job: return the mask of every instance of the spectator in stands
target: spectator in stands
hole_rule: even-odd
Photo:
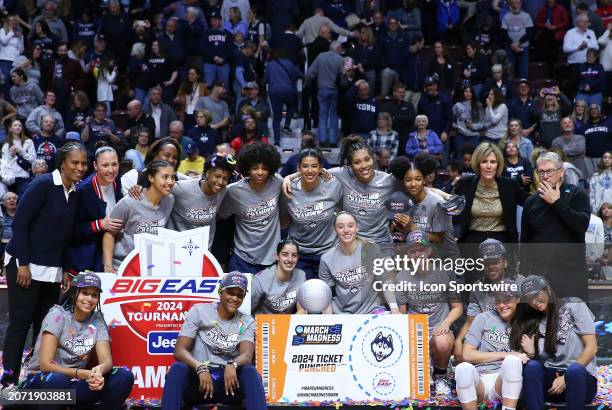
[[[406,60],[405,62],[406,66],[405,78],[406,92],[406,101],[413,105],[416,109],[418,105],[423,87],[424,74],[421,69],[420,53],[424,46],[425,41],[422,35],[415,35],[412,38],[408,52],[405,56]],[[381,92],[382,96],[387,96],[386,95]]]
[[[314,15],[304,20],[297,31],[297,36],[303,39],[304,44],[308,45],[313,42],[320,32],[320,28],[324,25],[328,26],[334,33],[348,37],[355,36],[355,33],[348,30],[335,24],[330,18],[326,16],[322,8],[316,8],[314,11]]]
[[[61,19],[57,14],[57,7],[58,3],[51,1],[46,1],[44,5],[41,15],[37,16],[32,22],[32,26],[35,27],[38,22],[44,22],[51,33],[55,36],[62,42],[68,42],[68,34],[64,23]]]
[[[3,222],[2,227],[2,233],[0,241],[0,256],[2,259],[0,266],[4,267],[4,262],[5,250],[7,245],[13,237],[12,225],[16,212],[18,197],[16,193],[8,191],[4,194],[0,211]]]
[[[376,163],[377,169],[383,172],[390,173],[391,153],[389,149],[385,147],[380,147],[376,152]]]
[[[590,22],[589,27],[595,34],[598,38],[604,32],[606,27],[602,19],[595,10],[596,7],[590,7],[586,4],[589,0],[581,0],[581,2],[577,4],[576,9],[576,17],[582,14],[588,17]],[[597,0],[590,0],[593,3],[592,6],[596,6]]]
[[[205,160],[199,153],[198,146],[194,143],[187,143],[184,148],[183,151],[185,155],[184,159],[179,162],[178,172],[187,176],[190,178],[196,178],[201,176],[204,168]]]
[[[407,77],[406,73],[407,65],[406,56],[408,53],[411,45],[408,39],[399,26],[399,21],[395,18],[390,18],[388,24],[389,29],[379,41],[380,47],[380,53],[382,60],[381,66],[385,67],[381,73],[381,95],[385,96],[389,94],[390,89],[395,82],[404,81]]]
[[[606,75],[603,66],[598,62],[599,52],[595,49],[590,49],[587,53],[587,61],[579,66],[579,74],[578,93],[576,96],[576,100],[583,100],[588,104],[594,103],[601,106],[604,100],[603,93],[606,87]]]
[[[129,55],[130,49],[125,46],[125,39],[129,37],[130,28],[129,17],[121,10],[121,6],[118,0],[110,0],[107,13],[102,17],[98,31],[98,35],[102,35],[105,39],[108,50],[113,53],[118,60],[121,66],[125,66]]]
[[[62,115],[55,109],[56,95],[54,91],[50,90],[45,93],[44,99],[44,103],[31,111],[26,120],[26,128],[31,133],[39,133],[41,130],[42,121],[43,116],[48,115],[54,118],[54,133],[59,137],[63,137],[65,130]]]
[[[386,112],[379,112],[376,117],[377,128],[371,131],[370,132],[367,141],[372,151],[378,153],[380,148],[385,148],[389,150],[390,154],[390,160],[392,160],[398,155],[398,145],[399,141],[397,132],[392,129],[392,120],[390,114]]]
[[[459,8],[456,0],[439,0],[437,5],[438,9],[437,14],[437,26],[438,36],[444,41],[449,42],[453,41],[453,35],[458,34],[457,27],[459,20]]]
[[[148,90],[151,82],[150,77],[152,75],[149,70],[148,61],[146,57],[146,45],[143,43],[135,43],[132,47],[128,67],[128,72],[130,88],[134,93],[134,98],[143,104],[147,104]]]
[[[94,155],[94,166],[95,172],[80,183],[77,189],[77,209],[74,223],[73,240],[68,256],[70,272],[76,273],[86,271],[100,272],[104,271],[103,262],[102,241],[104,232],[111,231],[119,232],[123,227],[123,221],[110,217],[111,212],[122,197],[120,180],[117,178],[119,169],[119,158],[117,152],[111,147],[105,146],[97,149]]]
[[[509,100],[512,95],[512,86],[509,80],[504,78],[503,73],[503,64],[494,64],[491,68],[491,75],[485,82],[482,89],[482,93],[481,100],[485,100],[488,95],[490,90],[494,88],[498,89],[501,94],[505,100]]]
[[[47,22],[43,20],[39,20],[39,21],[32,24],[33,29],[30,33],[30,42],[36,46],[39,46],[45,54],[46,58],[49,54],[53,53],[57,45],[60,41],[50,30]]]
[[[149,103],[144,106],[143,111],[153,119],[155,123],[155,132],[154,137],[157,138],[168,136],[169,124],[177,119],[174,110],[169,105],[162,102],[162,89],[159,87],[152,87],[149,91]]]
[[[552,87],[543,87],[540,92],[541,108],[537,111],[539,127],[539,132],[537,142],[545,148],[550,148],[553,140],[562,133],[560,126],[561,119],[569,115],[571,110],[571,103],[565,95],[561,94],[558,86]]]
[[[561,126],[562,134],[553,140],[551,144],[552,148],[557,148],[561,149],[565,156],[567,161],[576,167],[583,175],[587,175],[588,173],[585,162],[585,156],[586,144],[584,136],[575,134],[574,125],[570,117],[566,117],[561,120]]]
[[[533,100],[530,94],[530,86],[527,79],[520,79],[517,88],[517,95],[510,100],[508,104],[509,118],[515,118],[521,121],[523,129],[523,136],[530,137],[536,129],[537,123],[537,119],[534,101]]]
[[[406,0],[403,5],[402,16],[399,20],[402,27],[407,37],[410,42],[415,35],[422,35],[421,29],[422,27],[421,12],[419,7],[417,7],[417,2],[414,0]],[[390,16],[393,11],[388,11],[387,15]]]
[[[132,138],[132,132],[137,128],[142,127],[146,127],[150,132],[152,136],[155,135],[156,129],[156,125],[154,119],[146,113],[145,113],[143,109],[143,105],[137,100],[131,100],[127,105],[127,109],[129,118],[127,125],[127,129],[123,131],[123,135],[128,138]]]
[[[405,153],[406,142],[409,134],[414,128],[414,119],[416,114],[414,105],[406,101],[406,89],[404,83],[396,83],[393,87],[393,93],[391,99],[385,101],[382,106],[378,108],[378,112],[386,112],[390,114],[394,129],[398,132],[398,155],[404,155]]]
[[[570,24],[568,13],[562,5],[558,4],[556,0],[546,0],[546,4],[539,10],[535,21],[535,25],[538,30],[535,35],[534,46],[540,59],[552,66],[557,62],[557,58],[558,50],[562,45],[566,30]]]
[[[86,120],[91,116],[92,112],[86,92],[78,91],[74,93],[71,106],[67,114],[65,123],[68,131],[75,131],[81,134],[86,124]]]
[[[213,116],[210,111],[201,109],[195,111],[196,126],[189,130],[187,134],[197,145],[199,153],[206,158],[214,153],[215,153],[215,148],[221,141],[218,136],[217,130],[216,130],[210,126]]]
[[[52,69],[54,74],[52,84],[52,88],[55,92],[57,104],[57,108],[62,114],[65,113],[66,104],[69,100],[71,93],[83,89],[85,84],[83,71],[79,63],[75,60],[68,57],[68,47],[67,43],[60,43],[57,47],[57,58]],[[108,77],[110,73],[103,73],[103,69],[109,69],[108,65],[103,65],[98,76],[98,81],[100,81],[99,76]],[[106,97],[106,95],[98,95],[98,100],[102,97]]]
[[[480,99],[482,88],[489,72],[489,65],[486,57],[479,52],[478,43],[474,42],[469,42],[465,47],[465,55],[462,61],[462,79],[470,81],[470,85],[473,87],[473,91],[477,99]]]
[[[30,326],[33,325],[34,341],[38,336],[46,312],[59,300],[60,288],[67,291],[71,279],[66,270],[66,251],[71,240],[76,205],[75,184],[81,180],[87,169],[87,154],[83,146],[72,141],[62,147],[58,160],[59,169],[52,173],[35,179],[23,196],[13,221],[13,236],[6,249],[7,266],[7,284],[11,294],[9,302],[9,324],[3,349],[3,366],[5,370],[0,381],[3,387],[18,383],[24,347]]]
[[[40,83],[42,66],[42,49],[40,45],[30,43],[26,49],[25,54],[17,56],[13,63],[13,68],[11,71],[11,75],[15,69],[19,68],[23,70],[29,80],[30,81],[38,85]]]
[[[570,116],[573,122],[575,129],[577,133],[581,133],[584,126],[588,121],[588,108],[586,102],[583,100],[576,100],[574,104],[574,108]]]
[[[22,122],[18,119],[14,119],[11,123],[11,125],[7,135],[7,139],[2,148],[2,158],[4,161],[2,168],[2,182],[8,186],[11,186],[12,190],[20,195],[22,194],[30,176],[30,170],[33,163],[36,158],[36,153],[33,141],[26,136]]]
[[[346,100],[350,105],[349,118],[342,121],[348,120],[351,132],[365,137],[375,128],[377,123],[376,116],[376,102],[374,96],[371,94],[368,83],[364,80],[358,80],[349,89],[346,95]]]
[[[597,171],[590,177],[589,193],[591,212],[596,212],[605,203],[612,203],[612,151],[605,151],[599,162]]]
[[[14,85],[10,88],[10,99],[14,102],[17,112],[17,118],[25,121],[33,110],[43,102],[43,93],[35,82],[29,81],[23,69],[19,68],[14,68],[11,73],[11,80]]]
[[[149,57],[147,61],[147,65],[149,74],[149,87],[161,87],[162,91],[162,98],[164,102],[169,103],[173,100],[176,91],[175,87],[178,77],[178,69],[166,54],[166,50],[162,48],[158,40],[154,40],[151,45]]]
[[[279,34],[278,40],[273,41],[271,44],[272,48],[276,51],[280,51],[284,52],[286,56],[294,65],[298,66],[303,63],[304,59],[303,52],[303,43],[294,32],[294,24],[289,24],[282,33]],[[324,49],[312,54],[314,58],[310,59],[311,52],[319,39],[315,40],[308,48],[309,62],[312,62],[317,54],[322,51],[326,51],[331,40],[331,34],[329,31],[329,26],[324,29],[322,25],[321,31],[327,30],[330,37],[321,43]]]
[[[224,20],[223,25],[223,29],[229,32],[234,35],[238,32],[242,33],[246,37],[247,33],[247,29],[246,18],[244,20],[240,10],[241,9],[235,6],[229,7],[228,18]]]
[[[359,42],[355,47],[352,57],[359,71],[362,72],[374,95],[376,87],[376,72],[380,64],[381,57],[378,44],[376,43],[372,29],[369,27],[365,26],[361,28],[359,36]]]
[[[107,111],[108,113],[112,112],[112,103],[115,101],[113,87],[115,87],[115,82],[118,76],[118,68],[116,63],[112,56],[106,56],[103,59],[99,68],[97,80],[97,98],[98,102],[103,102],[107,107]]]
[[[7,15],[4,19],[4,24],[0,31],[0,69],[4,83],[4,95],[8,95],[10,87],[10,72],[15,60],[24,50],[24,44],[23,33],[20,28],[16,17],[12,15]]]
[[[484,139],[497,144],[506,132],[507,128],[508,114],[508,110],[503,96],[498,88],[492,88],[488,93],[486,100],[485,117],[484,121],[485,129],[485,134]]]
[[[132,162],[132,167],[140,172],[145,166],[145,160],[148,150],[149,146],[152,141],[152,139],[147,129],[143,127],[137,133],[135,137],[136,144],[135,144],[134,148],[130,149],[126,152],[124,156],[124,160],[128,160]]]
[[[239,155],[240,150],[243,146],[257,142],[261,142],[268,143],[268,138],[258,132],[255,119],[250,117],[246,117],[243,122],[242,132],[231,140],[230,145],[235,151]]]
[[[238,108],[240,110],[244,106],[249,106],[255,108],[255,120],[259,128],[268,129],[268,119],[271,113],[269,103],[268,105],[267,99],[260,96],[259,85],[254,80],[246,84],[244,88],[245,98],[242,103]]]
[[[217,133],[221,135],[230,124],[230,119],[229,108],[227,102],[221,99],[221,98],[225,92],[225,85],[222,83],[215,83],[212,87],[209,95],[200,98],[196,104],[195,110],[204,109],[210,111],[213,117],[212,121],[210,125],[213,129],[217,130]]]
[[[208,87],[212,89],[213,83],[220,82],[225,85],[229,85],[229,60],[233,52],[232,39],[232,34],[221,27],[221,17],[218,13],[213,12],[210,17],[211,24],[210,28],[204,35],[203,51],[204,57],[204,69],[205,81]]]
[[[533,168],[528,157],[523,156],[520,151],[517,143],[511,140],[505,144],[503,149],[505,162],[504,160],[505,167],[502,176],[515,180],[525,194],[528,194],[533,178]]]
[[[37,158],[44,159],[46,162],[49,170],[54,170],[56,166],[56,154],[60,149],[64,142],[64,139],[57,136],[54,132],[56,120],[52,115],[43,115],[41,122],[41,127],[38,132],[34,133],[32,138],[36,152]]]
[[[597,167],[597,163],[606,151],[612,151],[612,116],[604,117],[601,112],[601,106],[592,103],[589,107],[589,120],[582,130],[586,140],[586,158],[585,158],[587,170],[587,178],[593,174]]]
[[[575,27],[567,31],[564,38],[563,45],[563,50],[567,55],[567,63],[570,65],[573,78],[571,80],[570,88],[567,92],[571,95],[577,88],[580,64],[588,62],[586,56],[588,49],[598,49],[597,38],[592,30],[588,29],[589,25],[589,17],[585,14],[579,14],[575,20]]]
[[[336,83],[336,79],[341,72],[344,61],[340,54],[342,50],[341,44],[337,42],[332,42],[329,51],[320,54],[314,62],[308,69],[306,76],[306,80],[307,84],[316,78],[317,79],[318,91],[317,97],[319,104],[319,121],[318,126],[319,142],[321,147],[337,146],[338,124],[337,106],[338,98],[338,91]]]
[[[439,160],[441,159],[443,151],[443,145],[435,131],[428,129],[429,121],[428,116],[420,114],[416,116],[415,121],[416,131],[410,133],[407,141],[405,150],[408,157],[412,159],[418,154],[422,152],[426,153]]]
[[[521,10],[521,0],[508,0],[510,7],[510,12],[505,15],[502,19],[501,28],[506,38],[507,47],[506,51],[512,66],[517,65],[517,71],[519,78],[527,78],[528,74],[528,57],[530,41],[533,36],[533,22],[531,16],[525,12]]]
[[[588,195],[580,186],[563,183],[564,172],[563,164],[557,153],[547,152],[540,155],[536,162],[536,171],[539,179],[537,192],[533,194],[526,200],[522,215],[521,232],[521,243],[530,243],[529,247],[521,248],[521,271],[528,275],[537,272],[548,278],[561,297],[573,296],[584,298],[587,294],[587,281],[586,274],[584,242],[591,212]],[[556,246],[546,245],[552,243]]]
[[[178,119],[184,122],[185,129],[190,130],[195,124],[194,113],[196,105],[200,97],[206,96],[209,93],[206,85],[201,79],[201,70],[196,67],[188,67],[187,74],[185,81],[181,85],[178,91],[177,96],[174,100],[174,103],[177,107]]]
[[[606,30],[598,39],[599,46],[601,47],[600,58],[600,62],[605,69],[607,81],[606,82],[608,86],[612,85],[612,21],[607,26]],[[609,92],[605,93],[609,96],[612,94]],[[608,7],[612,8],[612,3]]]
[[[480,138],[480,133],[484,126],[484,111],[482,105],[477,99],[475,92],[469,81],[462,83],[455,93],[455,103],[452,109],[453,127],[456,131],[454,143],[455,153],[455,159],[460,159],[462,155],[461,148],[465,143],[474,146],[478,145]]]
[[[499,142],[499,145],[502,150],[504,150],[506,144],[511,141],[515,143],[519,150],[520,156],[529,160],[531,157],[533,150],[533,146],[532,142],[528,138],[524,137],[521,121],[517,119],[510,119],[508,123],[507,130],[504,136]]]
[[[434,77],[429,76],[425,79],[424,84],[425,93],[419,100],[417,111],[418,115],[426,115],[431,125],[431,128],[439,137],[444,146],[444,161],[446,161],[449,155],[448,135],[452,124],[452,109],[450,97],[438,92],[438,84]]]
[[[96,144],[100,141],[104,141],[112,146],[116,146],[122,143],[121,138],[117,135],[116,128],[114,121],[107,116],[107,109],[105,104],[100,102],[95,104],[93,116],[86,118],[86,124],[82,131],[81,138],[82,142],[86,145],[89,154],[93,154],[96,149]]]
[[[446,46],[443,41],[436,41],[434,44],[434,56],[429,63],[429,68],[427,74],[432,76],[437,79],[439,92],[444,93],[450,98],[453,90],[453,62],[449,57],[447,53]]]
[[[239,112],[241,106],[246,98],[247,91],[246,87],[248,83],[253,83],[257,85],[257,92],[259,92],[259,86],[256,82],[259,80],[256,67],[258,67],[258,62],[255,57],[257,47],[255,43],[247,42],[241,50],[235,53],[232,66],[234,73],[233,90],[236,97],[235,106],[236,112]]]
[[[181,151],[180,160],[183,160],[187,157],[185,152],[186,148],[189,144],[193,144],[193,140],[184,134],[184,127],[181,121],[176,120],[169,123],[168,136],[169,138],[179,143],[182,149]]]

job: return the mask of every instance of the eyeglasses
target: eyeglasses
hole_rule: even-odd
[[[559,167],[559,168],[547,170],[538,170],[537,173],[540,177],[543,177],[545,175],[549,177],[551,177],[554,173],[562,168],[563,167]]]

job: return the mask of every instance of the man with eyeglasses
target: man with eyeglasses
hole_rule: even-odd
[[[536,160],[536,172],[538,179],[538,189],[526,201],[523,210],[521,228],[521,258],[520,273],[526,276],[538,273],[549,280],[559,297],[575,296],[587,301],[587,276],[585,260],[585,233],[588,227],[590,218],[590,207],[588,195],[580,186],[563,183],[564,170],[562,161],[557,153],[545,152]]]

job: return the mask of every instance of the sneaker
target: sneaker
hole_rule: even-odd
[[[448,381],[446,377],[441,376],[437,376],[435,377],[434,378],[434,385],[435,395],[438,396],[446,397],[450,397],[450,396],[452,392],[449,381]]]

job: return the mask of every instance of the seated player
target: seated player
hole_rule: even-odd
[[[130,371],[122,368],[113,368],[108,328],[100,310],[101,279],[96,275],[88,272],[77,275],[74,279],[71,287],[64,296],[61,306],[57,305],[51,308],[45,318],[31,358],[27,367],[28,373],[23,389],[70,389],[76,391],[76,404],[82,408],[92,407],[96,402],[101,402],[101,409],[122,409],[134,383],[134,376]],[[99,364],[93,367],[89,367],[94,352]],[[44,406],[44,408],[62,408],[61,404],[56,406]]]
[[[219,289],[220,299],[218,303],[202,303],[194,305],[187,314],[176,343],[174,354],[176,361],[171,367],[167,375],[162,400],[162,409],[169,410],[180,409],[183,401],[190,405],[206,403],[239,404],[244,400],[248,410],[266,410],[266,401],[261,378],[253,365],[255,322],[251,316],[243,314],[238,311],[247,292],[248,279],[243,273],[231,272],[222,277]]]
[[[483,260],[484,268],[484,274],[482,278],[475,282],[475,286],[480,283],[489,284],[495,284],[503,282],[507,280],[517,280],[520,286],[520,280],[524,277],[520,275],[514,275],[507,271],[508,263],[506,256],[506,250],[502,242],[495,239],[489,238],[482,242],[479,246],[479,258]],[[472,290],[469,295],[469,303],[467,309],[467,317],[466,321],[460,330],[455,341],[454,352],[455,357],[460,363],[462,360],[462,354],[464,338],[475,317],[482,312],[495,310],[495,301],[494,292],[488,291]]]
[[[306,274],[300,269],[296,268],[299,255],[299,247],[294,241],[290,239],[280,241],[277,247],[277,263],[253,276],[251,302],[252,314],[273,314],[280,313],[284,314],[301,313],[306,313],[297,301],[297,292],[302,283],[304,283]]]
[[[516,408],[522,385],[522,375],[523,363],[527,362],[528,358],[525,354],[511,351],[509,344],[510,322],[516,311],[520,296],[520,285],[511,281],[506,281],[507,287],[503,291],[495,292],[493,297],[495,309],[491,310],[486,310],[476,316],[472,322],[463,345],[463,354],[464,362],[460,363],[455,370],[455,377],[458,397],[464,410],[475,410],[479,401],[486,400],[490,402],[496,401],[501,399],[503,410],[512,410]]]
[[[415,272],[404,270],[397,273],[396,280],[397,285],[411,284],[414,290],[408,290],[395,293],[400,312],[412,314],[427,314],[429,318],[430,339],[429,343],[433,367],[433,374],[436,395],[449,397],[451,391],[447,377],[447,368],[453,348],[454,337],[450,328],[455,321],[461,317],[463,310],[460,295],[452,291],[450,284],[454,277],[454,273],[436,269],[431,258],[432,249],[427,232],[416,230],[408,234],[406,240],[408,255],[412,260],[419,262]]]

